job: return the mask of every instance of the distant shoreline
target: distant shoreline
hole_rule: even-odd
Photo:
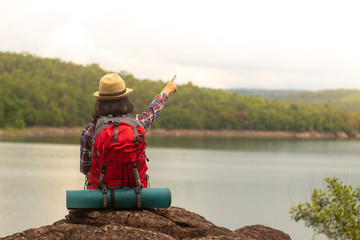
[[[169,130],[163,129],[152,129],[148,132],[147,136],[166,137],[226,137],[249,138],[289,138],[312,139],[319,139],[323,138],[327,139],[334,138],[339,139],[356,138],[356,139],[360,138],[360,132],[355,132],[351,134],[348,134],[344,132],[328,132],[320,133],[315,131],[303,132],[281,131],[263,131],[241,130],[209,130],[187,129],[173,129]],[[0,129],[0,140],[4,140],[14,138],[26,138],[67,136],[72,137],[80,136],[82,127],[29,127],[31,128],[18,129],[10,128]]]
[[[335,138],[339,139],[356,138],[360,138],[360,132],[355,132],[351,134],[348,134],[344,132],[326,132],[320,133],[315,131],[303,132],[281,131],[265,131],[243,130],[215,130],[177,129],[168,130],[162,129],[154,129],[150,131],[150,136],[167,137],[226,137],[249,138],[295,138],[308,139]]]

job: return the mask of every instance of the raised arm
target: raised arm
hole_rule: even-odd
[[[155,96],[155,97],[147,109],[142,113],[135,116],[137,120],[141,122],[142,123],[145,130],[146,131],[148,130],[160,114],[161,111],[167,100],[169,95],[174,93],[177,91],[177,87],[174,83],[176,76],[176,74],[171,81],[169,81],[159,95]]]

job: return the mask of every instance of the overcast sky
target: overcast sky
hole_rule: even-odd
[[[360,88],[360,1],[330,1],[303,0],[295,1],[287,0],[205,1],[187,0],[175,1],[159,1],[153,0],[139,1],[103,0],[105,1],[56,0],[0,0],[0,51],[25,52],[41,57],[54,57],[80,64],[98,63],[104,70],[118,72],[125,70],[138,78],[143,78],[169,80],[174,74],[178,74],[177,83],[191,82],[202,87],[225,88],[305,89],[310,90],[346,88]]]

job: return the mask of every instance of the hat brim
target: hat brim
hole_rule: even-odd
[[[92,95],[95,96],[97,99],[102,100],[112,100],[124,98],[131,94],[133,91],[133,89],[127,88],[126,87],[126,92],[120,95],[116,96],[100,96],[100,95],[99,91],[97,91]]]

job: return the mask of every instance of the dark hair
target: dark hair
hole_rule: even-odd
[[[97,118],[101,116],[106,116],[111,115],[116,116],[129,114],[133,112],[134,108],[134,106],[131,100],[127,97],[124,98],[112,100],[102,100],[96,99],[94,112],[93,114],[94,122],[96,122]]]

